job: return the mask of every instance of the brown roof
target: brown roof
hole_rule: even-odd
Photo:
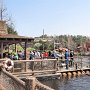
[[[9,38],[22,39],[35,39],[31,37],[21,36],[11,34],[7,34],[5,35],[0,35],[0,38]]]
[[[21,36],[9,34],[4,34],[6,35],[0,35],[0,45],[1,47],[1,43],[4,42],[3,44],[4,46],[8,44],[18,43],[23,42],[28,42],[29,43],[34,41],[34,38],[30,37]]]

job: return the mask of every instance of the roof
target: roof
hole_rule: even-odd
[[[29,42],[27,43],[35,41],[33,40],[35,39],[31,37],[21,36],[10,34],[6,34],[4,35],[0,35],[0,45],[1,47],[1,43],[4,42],[3,44],[5,45],[10,44],[23,42]]]
[[[15,38],[18,39],[16,38],[20,39],[18,38],[25,39],[35,39],[31,37],[21,36],[10,34],[6,34],[4,35],[0,35],[0,38]]]

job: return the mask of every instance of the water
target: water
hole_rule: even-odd
[[[85,75],[87,76],[82,76],[69,78],[55,79],[48,79],[50,78],[42,80],[41,82],[46,85],[56,90],[90,90],[90,76],[89,76]],[[90,57],[83,57],[82,60],[82,67],[88,67],[86,66],[90,67]],[[75,59],[76,61],[80,61],[81,63],[81,59]]]
[[[44,84],[47,85],[56,90],[90,90],[90,76],[82,76],[80,77],[75,77],[71,78],[67,79],[69,78],[57,79],[48,80],[40,81]]]

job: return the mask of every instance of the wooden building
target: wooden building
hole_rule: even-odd
[[[7,30],[7,26],[5,22],[6,21],[0,21],[0,55],[2,59],[3,57],[3,52],[6,47],[8,48],[8,52],[9,50],[9,46],[13,44],[15,44],[15,52],[16,50],[16,45],[19,44],[22,46],[22,42],[23,43],[23,47],[25,55],[25,60],[26,58],[26,51],[28,43],[30,43],[34,41],[34,38],[30,37],[21,36],[10,34],[8,34]]]

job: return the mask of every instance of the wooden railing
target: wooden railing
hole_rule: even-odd
[[[19,73],[19,75],[28,73],[26,74],[30,75],[34,75],[36,73],[56,73],[56,72],[61,70],[62,68],[61,62],[63,61],[64,63],[65,61],[65,59],[39,59],[35,60],[12,60],[14,61],[14,65],[13,72],[11,72],[15,74],[18,73]],[[74,69],[79,69],[85,67],[89,67],[90,69],[90,60],[86,61],[84,60],[83,62],[82,58],[78,58],[77,56],[78,60],[77,61],[75,57],[74,62],[73,70]],[[0,59],[0,62],[2,62],[6,59],[2,59],[1,61]],[[65,62],[64,64],[65,67]]]
[[[47,86],[42,84],[34,77],[30,77],[25,79],[25,81],[23,81],[18,78],[14,76],[10,73],[3,69],[1,69],[0,72],[0,83],[3,87],[4,86],[5,89],[8,90],[55,90]]]
[[[33,74],[39,72],[39,73],[42,72],[46,72],[44,71],[48,72],[51,71],[56,71],[57,69],[57,60],[55,59],[50,59],[46,60],[15,60],[14,63],[13,74],[15,72],[19,72],[17,71],[22,72],[31,72],[31,74]]]
[[[25,82],[24,82],[18,78],[14,76],[10,73],[3,69],[0,71],[0,83],[3,87],[4,86],[5,89],[8,90],[25,90]]]

